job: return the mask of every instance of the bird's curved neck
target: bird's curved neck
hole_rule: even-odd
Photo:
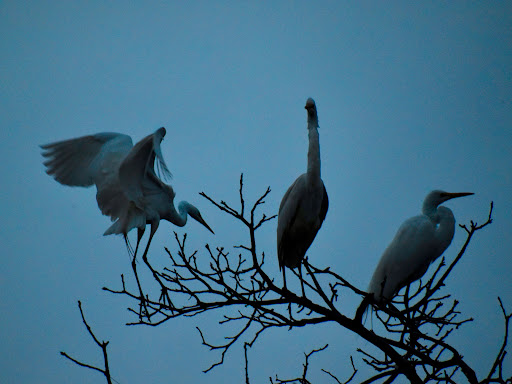
[[[186,207],[186,206],[180,204],[177,212],[175,206],[171,204],[171,208],[165,218],[173,224],[177,226],[182,227],[186,225],[188,216],[188,211]]]
[[[435,220],[435,216],[437,215],[437,208],[439,203],[433,203],[428,199],[426,199],[423,204],[422,207],[422,213],[430,218],[430,219]]]
[[[316,121],[312,121],[308,120],[308,136],[309,140],[308,157],[308,161],[307,172],[308,178],[313,179],[321,179],[321,172],[320,149],[319,143],[318,122]]]

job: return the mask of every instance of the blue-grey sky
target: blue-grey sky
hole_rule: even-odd
[[[245,173],[247,201],[252,201],[271,185],[265,212],[276,213],[284,191],[306,167],[307,135],[304,103],[309,96],[316,100],[319,116],[323,178],[330,197],[330,208],[323,226],[308,254],[314,265],[331,267],[364,289],[382,252],[403,220],[419,213],[424,196],[432,189],[476,192],[473,196],[447,203],[459,222],[485,221],[491,199],[495,202],[494,224],[478,234],[444,288],[458,299],[463,313],[476,319],[451,339],[481,375],[492,363],[504,330],[496,296],[512,311],[511,269],[512,187],[512,2],[505,2],[257,2],[40,2],[6,1],[0,2],[0,165],[3,188],[0,279],[0,381],[6,383],[99,383],[102,378],[61,358],[61,349],[85,361],[101,365],[101,355],[82,325],[76,303],[79,298],[98,337],[109,341],[112,376],[120,383],[163,382],[223,383],[243,381],[243,350],[240,344],[228,353],[225,364],[207,375],[200,373],[219,357],[204,348],[194,327],[203,326],[214,341],[230,331],[216,324],[222,314],[169,322],[157,328],[123,326],[133,318],[127,310],[128,300],[101,291],[101,286],[119,287],[120,274],[132,275],[122,238],[101,236],[110,223],[97,209],[94,189],[62,187],[44,173],[38,144],[104,131],[124,132],[138,140],[163,125],[168,131],[161,149],[172,172],[177,201],[185,199],[197,205],[216,233],[215,237],[194,221],[182,229],[163,222],[152,245],[150,257],[159,258],[164,246],[177,249],[171,232],[188,233],[190,249],[202,249],[205,243],[230,247],[246,240],[232,221],[197,195],[201,190],[216,198],[236,203],[239,174]],[[303,352],[330,343],[330,348],[312,361],[311,378],[329,383],[322,367],[344,378],[350,371],[348,357],[367,344],[352,334],[331,324],[312,329],[268,331],[250,352],[250,373],[255,383],[268,382],[268,376],[290,377],[302,371]],[[275,252],[275,220],[259,233],[259,249],[266,251],[268,272],[280,279]],[[459,228],[446,256],[452,260],[465,237]],[[350,315],[358,302],[349,296],[339,306]]]

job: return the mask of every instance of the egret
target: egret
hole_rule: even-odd
[[[311,245],[325,218],[328,208],[328,196],[323,182],[321,178],[321,168],[317,110],[313,98],[308,98],[305,107],[308,116],[307,125],[309,142],[307,172],[299,176],[289,188],[283,197],[279,209],[277,231],[277,249],[279,266],[283,274],[284,287],[286,288],[285,267],[292,268],[298,267],[301,280],[302,292],[304,296],[304,287],[302,279],[301,263],[308,249]]]
[[[52,143],[41,146],[45,159],[46,172],[62,185],[88,187],[95,184],[97,188],[96,199],[101,212],[115,221],[103,235],[122,234],[129,252],[131,253],[127,235],[134,227],[138,229],[137,245],[133,254],[135,260],[140,241],[145,231],[146,224],[150,224],[150,235],[143,256],[145,260],[152,239],[162,219],[181,227],[186,224],[188,214],[213,233],[212,229],[207,224],[196,207],[185,201],[180,202],[176,211],[174,204],[175,193],[172,187],[161,180],[155,172],[155,158],[157,167],[165,177],[171,176],[162,155],[160,144],[167,131],[162,127],[133,146],[130,136],[118,133],[100,133]]]
[[[427,195],[423,203],[422,214],[408,219],[401,225],[392,241],[383,254],[375,270],[369,285],[368,292],[373,295],[373,300],[378,303],[382,303],[391,300],[402,288],[419,279],[425,274],[430,264],[443,254],[450,244],[453,238],[455,230],[455,217],[449,208],[439,205],[451,199],[470,195],[474,193],[451,193],[438,190],[434,190]],[[362,314],[369,303],[364,300],[357,312]]]

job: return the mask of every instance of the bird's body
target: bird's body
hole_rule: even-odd
[[[328,207],[328,197],[323,182],[319,185],[312,185],[308,179],[307,174],[301,174],[289,188],[284,196],[279,209],[278,232],[278,255],[280,268],[295,268],[299,266],[307,251],[313,241],[325,218]],[[295,213],[292,215],[286,215],[287,211]],[[285,221],[288,225],[284,225]]]
[[[289,188],[283,197],[279,210],[277,232],[277,249],[279,264],[283,271],[283,279],[285,280],[284,267],[293,268],[299,267],[308,249],[312,243],[325,218],[328,208],[328,196],[321,176],[320,155],[317,112],[315,102],[310,97],[305,106],[308,112],[308,129],[309,143],[307,172],[299,176]]]
[[[101,133],[53,143],[41,146],[46,159],[44,163],[47,168],[46,172],[62,185],[86,187],[96,185],[97,189],[96,199],[101,212],[111,218],[114,222],[103,235],[122,234],[127,242],[127,233],[134,228],[138,229],[137,249],[147,223],[151,225],[151,234],[146,249],[145,256],[153,235],[162,219],[167,220],[178,226],[184,226],[189,214],[211,231],[197,209],[187,202],[180,202],[178,213],[174,206],[175,194],[171,186],[164,183],[155,173],[155,159],[163,175],[171,177],[161,153],[160,144],[166,133],[166,129],[162,127],[133,146],[132,139],[127,135],[116,133]]]
[[[400,289],[421,278],[426,272],[430,264],[443,254],[450,244],[453,238],[455,230],[455,217],[449,208],[438,205],[452,198],[466,196],[473,193],[450,193],[436,190],[429,193],[425,199],[421,215],[410,218],[403,223],[392,241],[383,254],[369,284],[368,293],[373,294],[373,299],[377,302],[389,301],[398,293]]]

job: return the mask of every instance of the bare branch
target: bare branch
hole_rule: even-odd
[[[302,384],[308,384],[311,382],[307,379],[307,375],[309,366],[309,358],[314,354],[325,350],[328,346],[328,344],[326,344],[326,345],[320,348],[316,349],[314,349],[305,355],[305,361],[303,365],[303,372],[301,377],[299,377],[291,379],[279,379],[276,375],[276,383],[279,384],[288,383],[292,383],[296,382]],[[335,376],[330,375],[333,377]]]
[[[501,299],[502,298],[498,297],[499,304],[504,318],[504,335],[502,344],[500,349],[492,366],[486,379],[481,383],[512,383],[512,376],[506,379],[503,378],[503,364],[506,354],[507,354],[506,349],[508,343],[509,329],[509,325],[512,314],[507,314]]]
[[[76,359],[71,357],[65,352],[61,351],[60,354],[73,362],[78,365],[87,368],[97,371],[103,374],[106,379],[108,384],[112,384],[112,381],[109,369],[108,360],[107,346],[109,342],[107,341],[100,342],[94,334],[91,328],[85,319],[80,301],[78,301],[78,305],[83,322],[88,332],[94,341],[101,349],[103,354],[104,362],[104,367],[103,369],[81,362]]]
[[[202,192],[202,196],[221,211],[227,214],[246,231],[246,238],[234,241],[235,246],[229,251],[223,247],[214,248],[207,244],[201,252],[187,250],[185,235],[181,238],[175,233],[177,248],[171,252],[166,248],[168,259],[167,264],[161,271],[146,263],[159,289],[159,298],[132,292],[126,287],[122,276],[122,288],[117,290],[103,288],[109,292],[126,296],[139,304],[139,308],[129,310],[139,318],[130,325],[157,326],[178,317],[190,317],[214,311],[220,315],[219,326],[230,329],[222,342],[210,342],[198,327],[203,345],[218,353],[217,360],[204,371],[206,372],[223,363],[228,351],[239,342],[244,348],[245,370],[245,383],[250,383],[249,372],[248,349],[267,329],[278,328],[289,329],[330,322],[333,326],[340,326],[358,335],[374,349],[359,350],[363,362],[372,369],[373,375],[363,383],[389,383],[401,378],[411,383],[438,382],[455,383],[462,377],[471,384],[479,383],[475,371],[465,362],[461,353],[449,343],[449,336],[472,319],[463,317],[458,308],[458,301],[451,298],[450,294],[440,292],[446,280],[462,257],[476,232],[492,223],[493,202],[487,220],[481,226],[474,222],[461,226],[466,232],[467,238],[454,260],[449,264],[442,258],[427,281],[420,281],[407,287],[403,293],[384,305],[373,304],[372,309],[378,324],[378,332],[364,327],[357,315],[353,319],[342,312],[345,295],[357,295],[371,301],[370,295],[356,287],[338,273],[329,269],[312,266],[307,258],[303,261],[306,271],[305,277],[293,271],[307,289],[308,298],[275,284],[275,272],[267,270],[265,263],[265,253],[257,249],[256,232],[276,216],[259,213],[271,191],[268,187],[252,205],[245,201],[243,190],[243,175],[240,176],[239,203],[232,204],[223,200],[217,201]],[[484,383],[505,383],[503,367],[508,339],[508,326],[510,318],[500,301],[505,319],[505,336],[498,354]],[[309,383],[307,377],[311,356],[325,347],[306,354],[302,374],[291,380],[274,379],[276,383],[294,382]],[[357,372],[351,356],[352,375],[343,383],[352,382]],[[342,383],[336,376],[325,370],[321,370],[337,383]],[[144,303],[148,311],[141,312],[140,303]]]

